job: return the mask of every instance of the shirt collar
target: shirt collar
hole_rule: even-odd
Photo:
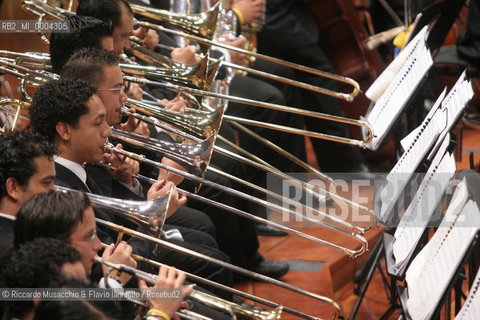
[[[57,163],[67,168],[71,171],[85,184],[86,184],[86,180],[87,176],[86,172],[83,166],[77,163],[59,156],[56,156],[54,159],[56,163]]]
[[[15,220],[16,217],[8,214],[2,213],[0,211],[0,217],[7,218],[5,219]]]

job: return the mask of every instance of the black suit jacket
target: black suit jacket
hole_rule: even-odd
[[[285,47],[294,47],[315,44],[318,40],[318,28],[315,19],[307,7],[302,0],[268,0],[266,10],[266,21],[261,32],[259,34],[259,43],[268,40],[280,48]]]
[[[14,220],[3,217],[0,217],[0,256],[4,256],[3,255],[13,244],[13,239],[14,235],[13,232]]]

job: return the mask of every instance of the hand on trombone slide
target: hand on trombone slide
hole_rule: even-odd
[[[109,170],[109,173],[116,179],[120,182],[133,187],[135,183],[134,180],[134,175],[139,174],[139,163],[135,160],[124,156],[118,153],[105,153],[103,156],[103,162],[111,165],[114,169]],[[122,150],[122,145],[117,143],[116,147]]]
[[[147,137],[150,137],[150,132],[148,126],[148,124],[142,121],[138,120],[133,116],[129,114],[128,120],[124,123],[119,124],[115,127],[118,129],[125,131],[130,132]],[[128,112],[135,113],[135,109],[134,108],[130,108]]]
[[[233,63],[242,66],[247,66],[249,63],[248,55],[247,55],[243,53],[233,51],[229,51],[231,62]],[[220,42],[230,46],[235,47],[242,49],[246,47],[245,46],[247,39],[243,36],[241,36],[233,40],[227,39],[224,41]]]
[[[140,27],[132,32],[133,35],[141,39],[143,39],[143,45],[147,48],[153,50],[159,42],[159,38],[158,34],[155,30],[151,29],[147,29],[144,27]]]
[[[182,289],[181,299],[175,299],[149,300],[149,305],[151,309],[155,309],[163,311],[172,319],[179,320],[179,316],[175,314],[180,308],[189,308],[189,302],[182,300],[192,292],[195,285],[191,285],[183,286],[186,278],[186,274],[172,267],[162,266],[159,269],[157,280],[152,288],[159,289]],[[145,289],[149,288],[145,280],[139,279],[138,285],[140,289]]]
[[[173,49],[171,53],[171,57],[175,62],[179,62],[189,66],[194,65],[200,62],[201,58],[200,57],[196,55],[197,47],[193,45],[188,45],[188,46],[181,48],[177,48]]]
[[[132,257],[132,247],[124,241],[121,241],[116,245],[113,243],[107,246],[104,250],[102,257],[105,260],[112,263],[123,264],[135,268],[137,267],[137,262]],[[114,278],[122,284],[122,286],[124,285],[131,279],[132,275],[124,272],[120,273],[116,271],[111,271],[109,276]],[[109,267],[104,265],[102,266],[104,274],[108,271]]]

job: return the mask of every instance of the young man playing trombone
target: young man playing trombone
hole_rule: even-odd
[[[105,141],[111,134],[111,129],[105,121],[106,117],[105,109],[101,100],[96,93],[96,89],[83,80],[64,79],[51,82],[37,90],[29,110],[31,119],[31,126],[34,131],[47,137],[59,150],[56,166],[57,172],[56,183],[86,192],[98,193],[100,188],[94,183],[94,177],[89,176],[83,167],[84,163],[95,163],[103,159]],[[148,242],[135,239],[129,240],[136,253],[148,257],[161,258],[161,261],[170,265],[175,265],[203,277],[225,284],[230,285],[231,281],[230,271],[199,259],[162,247],[154,252],[154,245]],[[203,253],[224,261],[228,261],[228,257],[214,248],[173,239],[168,239],[168,241]],[[155,198],[165,193],[170,187],[158,183],[153,185],[149,192],[149,199]],[[96,210],[97,217],[109,221],[128,223],[124,218],[113,217],[104,211]],[[173,191],[169,212],[178,208],[182,200],[173,186]],[[113,236],[110,230],[103,229],[102,241],[110,243]],[[58,158],[63,158],[62,164],[58,163]]]
[[[95,257],[102,246],[96,232],[95,215],[91,204],[86,195],[80,192],[71,191],[69,192],[52,192],[38,195],[26,201],[19,211],[18,218],[15,224],[15,237],[14,244],[17,249],[30,241],[34,241],[38,238],[53,238],[69,244],[80,253],[85,274],[90,275]],[[182,298],[186,296],[193,290],[192,286],[184,287],[185,274],[173,268],[163,266],[159,271],[155,288],[163,288],[167,289],[174,288],[182,289]],[[182,299],[173,300],[148,300],[153,314],[162,314],[166,317],[173,317],[182,303]],[[108,276],[117,279],[123,284],[131,278],[130,274],[113,271]],[[114,246],[110,245],[103,253],[103,258],[108,260]],[[118,313],[113,314],[124,319],[133,319],[132,314]],[[140,281],[138,285],[142,288],[147,288],[145,282]],[[108,271],[108,266],[102,266],[105,275]],[[109,315],[115,310],[105,310]],[[78,276],[77,280],[86,280]],[[105,307],[115,307],[110,304]],[[216,312],[212,311],[215,315],[219,316]]]
[[[106,108],[106,117],[108,125],[116,125],[120,119],[120,111],[127,97],[120,91],[123,86],[121,70],[118,65],[118,61],[113,53],[89,48],[76,52],[62,69],[62,77],[85,79],[98,88],[98,93]],[[217,229],[217,240],[222,251],[228,254],[233,263],[276,278],[280,277],[289,269],[287,264],[266,259],[257,252],[258,243],[253,224],[248,220],[234,216],[228,212],[207,206],[203,206],[202,208],[213,220]],[[220,202],[234,204],[233,198],[226,193],[202,186],[202,195]],[[178,168],[178,164],[164,156],[162,161],[170,166]],[[172,177],[169,173],[167,179],[178,182],[177,175]],[[130,120],[125,124],[120,126],[126,127],[129,125]],[[229,182],[224,179],[223,184]],[[182,225],[183,220],[177,222]],[[208,173],[207,178],[212,178]],[[187,222],[188,227],[192,222]],[[174,215],[171,219],[175,219]]]

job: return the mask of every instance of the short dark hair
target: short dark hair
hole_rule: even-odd
[[[82,257],[78,251],[67,243],[51,238],[39,238],[25,243],[13,252],[5,266],[4,275],[4,280],[6,287],[13,288],[42,288],[57,287],[63,277],[61,273],[62,266],[66,263],[71,263],[80,262]],[[25,313],[33,308],[33,301],[11,301],[7,303],[7,312],[9,316],[18,318],[22,317]]]
[[[56,125],[61,121],[76,127],[81,116],[85,115],[90,111],[86,104],[90,97],[96,93],[96,88],[84,80],[76,79],[61,79],[59,80],[53,80],[38,89],[32,101],[29,109],[30,117],[30,125],[33,131],[47,137],[48,141],[53,142],[56,132]]]
[[[43,137],[39,135],[26,131],[17,130],[6,132],[0,136],[0,199],[6,196],[6,180],[11,177],[16,179],[20,186],[27,186],[30,178],[36,173],[38,169],[35,164],[34,159],[38,157],[45,156],[52,160],[54,156],[57,152],[56,148]]]
[[[16,248],[25,243],[39,237],[46,237],[53,238],[70,243],[70,238],[76,227],[83,219],[84,210],[92,205],[84,193],[77,191],[71,191],[69,192],[50,192],[36,195],[24,202],[19,209],[14,225],[14,247]]]
[[[63,68],[61,74],[62,78],[82,79],[87,81],[92,85],[98,87],[100,83],[104,80],[104,66],[114,66],[118,65],[119,61],[118,57],[111,51],[94,48],[84,48],[74,53],[74,54],[68,61]]]
[[[60,73],[62,68],[75,51],[82,48],[91,47],[102,49],[102,39],[105,37],[111,37],[113,34],[113,26],[109,20],[105,21],[89,16],[81,16],[75,15],[66,19],[70,32],[52,32],[50,40],[50,57],[53,71],[58,74]]]
[[[121,5],[124,5],[128,12],[133,15],[133,11],[128,1],[126,0],[79,0],[79,4],[77,8],[77,14],[81,15],[94,17],[103,21],[111,20],[113,28],[119,27],[121,23]]]
[[[122,315],[119,306],[115,301],[110,301],[62,300],[47,301],[42,300],[35,309],[35,313],[34,320],[48,320],[52,319],[61,320],[94,320],[117,319],[122,319]],[[74,279],[67,279],[58,287],[66,290],[78,288],[92,288],[92,283],[81,281]]]

